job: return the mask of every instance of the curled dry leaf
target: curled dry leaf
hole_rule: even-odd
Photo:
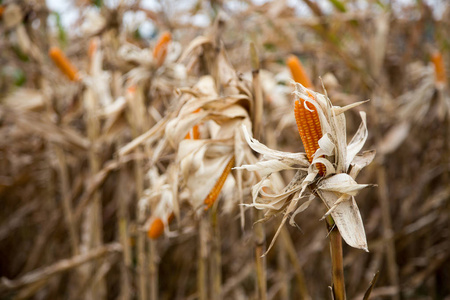
[[[180,177],[182,185],[187,191],[190,196],[186,197],[194,209],[205,206],[210,207],[214,202],[222,189],[227,189],[228,198],[242,199],[242,188],[238,188],[239,197],[230,197],[236,193],[232,183],[236,181],[238,186],[242,185],[242,175],[235,178],[230,172],[235,163],[242,163],[247,157],[244,138],[240,133],[240,125],[251,127],[248,109],[250,105],[250,97],[245,88],[246,84],[239,79],[222,52],[216,58],[220,73],[221,93],[218,92],[215,78],[209,75],[201,77],[199,81],[191,88],[180,89],[181,96],[180,101],[181,105],[177,113],[168,123],[165,130],[165,137],[170,145],[177,151],[176,162],[179,166]],[[193,41],[188,53],[205,44],[210,43],[209,39]]]

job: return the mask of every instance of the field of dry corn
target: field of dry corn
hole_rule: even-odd
[[[450,14],[450,2],[443,0],[313,0],[283,1],[69,0],[0,0],[0,299],[162,299],[336,299],[450,300]],[[53,7],[64,2],[62,11]]]

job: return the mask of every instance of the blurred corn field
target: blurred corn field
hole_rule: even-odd
[[[344,299],[450,299],[450,99],[448,78],[450,59],[450,2],[445,0],[425,1],[350,0],[246,1],[141,1],[137,0],[89,1],[0,0],[0,299]],[[344,238],[342,267],[346,286],[342,298],[334,280],[335,261],[330,258],[330,242],[339,230]],[[345,178],[359,193],[333,189],[335,199],[328,203],[325,190],[334,178]],[[345,223],[351,221],[339,211],[352,203],[358,228],[348,234]],[[349,152],[356,142],[358,148],[340,172],[339,151]],[[327,153],[328,145],[338,145],[334,133],[345,146]],[[55,3],[65,3],[65,13],[50,10]],[[333,124],[348,106],[343,123]],[[317,113],[314,120],[304,123],[309,113]],[[357,167],[366,167],[355,182]],[[306,201],[302,192],[310,191]]]

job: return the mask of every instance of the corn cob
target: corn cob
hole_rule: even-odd
[[[57,47],[52,47],[49,51],[49,55],[50,57],[59,69],[72,81],[77,81],[79,80],[79,76],[78,71],[75,66],[73,66],[69,60],[61,50]]]
[[[164,32],[160,37],[155,47],[153,52],[153,56],[157,63],[158,67],[162,65],[165,59],[167,54],[168,44],[169,44],[171,40],[171,36],[170,32]]]
[[[436,51],[431,54],[431,60],[435,68],[435,72],[436,80],[437,83],[445,84],[447,80],[447,76],[446,74],[445,67],[442,55],[440,51]]]
[[[164,224],[161,218],[156,218],[152,223],[147,233],[148,237],[152,239],[156,239],[160,237],[162,234],[164,230]],[[168,223],[170,223],[173,219],[175,214],[171,213],[168,218]]]
[[[206,198],[205,197],[204,204],[208,206],[204,209],[206,210],[210,208],[214,203],[218,197],[225,182],[227,177],[231,171],[232,167],[234,166],[235,160],[234,156],[233,156],[228,163],[224,169],[222,174]]]
[[[300,83],[307,88],[312,88],[312,83],[303,67],[300,60],[295,56],[294,55],[290,55],[287,60],[286,62],[291,72],[293,78],[296,82]]]
[[[314,106],[311,108],[308,106],[312,111],[307,110],[304,106],[304,100],[299,98],[299,101],[295,101],[294,111],[299,133],[307,155],[309,161],[312,162],[313,156],[316,151],[319,147],[318,141],[322,136],[321,126],[318,114]],[[319,174],[322,175],[325,173],[325,166],[322,164],[317,164],[317,168],[319,169]]]
[[[295,101],[294,112],[299,133],[309,161],[312,162],[313,156],[316,151],[319,147],[318,142],[322,135],[321,127],[319,117],[315,107],[309,107],[312,111],[307,110],[303,99],[299,99],[298,101]],[[311,81],[304,70],[302,64],[296,56],[290,55],[287,61],[287,64],[295,81],[303,85],[308,88],[312,87]],[[320,175],[324,174],[326,170],[324,164],[316,164]],[[314,99],[314,97],[309,93],[309,98]]]

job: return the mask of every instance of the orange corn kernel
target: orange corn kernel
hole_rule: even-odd
[[[49,51],[49,56],[60,70],[72,81],[77,81],[79,80],[79,76],[78,71],[75,66],[73,66],[69,60],[61,50],[57,47],[51,47]]]
[[[287,60],[286,62],[291,72],[293,78],[296,82],[300,83],[307,88],[312,88],[312,84],[301,62],[296,56],[292,55],[290,55]]]
[[[156,218],[152,223],[147,233],[148,237],[152,239],[156,239],[161,236],[164,230],[164,225],[163,221],[159,218]]]
[[[199,125],[194,125],[191,131],[187,133],[184,139],[192,139],[196,140],[200,138],[200,136]],[[200,112],[200,108],[199,108],[192,112],[195,113]]]
[[[164,224],[161,218],[156,218],[152,223],[147,233],[148,237],[152,239],[156,239],[160,237],[164,231]],[[173,219],[175,214],[171,213],[168,218],[168,223],[170,223]]]
[[[198,125],[194,125],[192,129],[192,131],[188,132],[185,137],[185,139],[192,139],[196,140],[200,138],[200,134],[199,130]]]
[[[137,89],[136,85],[131,85],[127,88],[127,92],[132,95],[134,95],[136,93],[136,89]]]
[[[234,166],[235,160],[234,156],[233,156],[228,163],[224,169],[222,174],[206,198],[205,197],[204,204],[206,205],[205,210],[209,209],[214,203],[217,199],[226,180],[226,179],[231,171],[232,167]]]
[[[98,48],[98,44],[99,42],[97,38],[95,38],[90,40],[88,50],[88,55],[91,60],[94,54],[97,50]]]
[[[168,46],[171,40],[171,36],[170,32],[164,32],[160,37],[155,47],[153,52],[153,56],[157,63],[157,66],[161,66],[163,63],[165,59],[167,54]]]
[[[298,128],[299,133],[307,155],[308,160],[312,163],[313,156],[316,151],[319,147],[318,141],[322,136],[321,126],[318,114],[316,109],[314,106],[310,107],[308,106],[312,111],[307,110],[304,105],[304,100],[299,98],[299,101],[295,101],[295,105],[294,109],[295,117]],[[326,169],[323,164],[316,164],[320,175],[325,174]],[[312,99],[313,97],[310,95]]]
[[[447,78],[444,61],[443,60],[442,54],[440,51],[436,51],[431,54],[431,60],[435,68],[436,83],[440,83],[445,84],[447,80]]]

